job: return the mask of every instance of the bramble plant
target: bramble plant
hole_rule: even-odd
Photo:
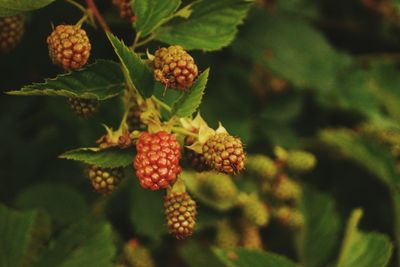
[[[6,103],[16,103],[0,121],[4,126],[2,160],[17,158],[18,163],[5,164],[5,191],[0,208],[0,267],[94,266],[132,267],[177,266],[200,267],[325,267],[371,267],[398,266],[400,259],[400,220],[399,161],[400,153],[399,96],[391,79],[400,75],[394,62],[396,55],[374,55],[361,56],[342,52],[325,38],[331,32],[323,27],[339,26],[351,31],[358,26],[342,20],[341,13],[330,6],[331,1],[237,0],[117,0],[100,1],[87,0],[0,0],[0,59],[5,86],[23,87],[5,91]],[[398,30],[400,6],[395,0],[383,1],[361,1],[355,6],[368,14],[372,13]],[[61,176],[66,181],[32,181],[42,172]],[[33,176],[22,184],[12,178]],[[376,177],[380,186],[361,178]],[[353,10],[353,4],[343,3],[343,10]],[[46,96],[50,98],[20,98],[14,96]],[[388,33],[382,30],[380,38],[385,42]],[[377,196],[372,204],[369,199],[376,192]],[[362,192],[364,197],[353,199]]]

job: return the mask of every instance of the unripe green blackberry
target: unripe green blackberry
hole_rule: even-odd
[[[222,220],[217,223],[215,241],[216,246],[226,249],[231,249],[239,246],[240,238],[240,236],[238,232],[235,228],[230,222],[229,220]]]
[[[281,175],[276,181],[273,185],[272,188],[272,192],[273,196],[279,200],[284,201],[294,200],[298,198],[300,196],[301,192],[301,188],[298,183],[295,182],[285,175]]]
[[[241,205],[242,209],[243,216],[248,222],[260,227],[265,226],[269,223],[270,216],[269,211],[266,205],[266,204],[261,201],[256,197],[251,195],[242,195],[238,198],[240,199],[239,201]]]
[[[167,48],[162,48],[158,49],[155,53],[154,64],[154,78],[165,85],[170,88],[174,88],[180,90],[185,90],[192,86],[193,82],[198,75],[198,69],[193,59],[182,47],[177,45],[174,45]]]
[[[244,167],[244,163],[245,155],[242,143],[240,139],[232,136],[226,133],[217,133],[210,136],[204,144],[202,148],[205,159],[208,165],[209,165],[214,169],[220,172],[230,174],[236,174],[240,172]]]
[[[48,37],[47,42],[49,51],[49,55],[53,63],[62,66],[66,70],[73,70],[78,69],[86,65],[90,55],[91,45],[86,33],[85,30],[81,29],[80,26],[74,25],[58,25]]]
[[[13,49],[18,45],[22,38],[24,33],[24,17],[21,15],[15,15],[17,16],[1,17],[0,20],[0,52],[4,53],[9,51]]]
[[[69,98],[68,100],[71,108],[74,113],[79,117],[84,118],[88,118],[94,114],[98,109],[100,105],[99,101],[94,99],[73,98]]]
[[[274,214],[278,222],[283,225],[289,227],[289,228],[294,230],[302,228],[304,225],[304,215],[298,210],[294,208],[287,206],[282,206],[277,209]]]
[[[256,176],[262,179],[263,180],[269,180],[273,179],[276,175],[278,170],[276,165],[273,160],[266,156],[264,155],[259,154],[255,155],[251,155],[247,156],[246,161],[246,171],[247,171],[251,174]]]
[[[93,165],[89,167],[88,177],[93,187],[98,193],[103,194],[109,194],[116,190],[121,181],[123,177],[123,172],[122,168],[101,168]]]
[[[140,245],[137,240],[133,239],[134,240],[130,240],[124,247],[123,250],[123,255],[126,262],[130,267],[154,267],[155,265],[154,261],[149,250],[145,247]]]
[[[113,4],[118,10],[121,18],[126,19],[131,22],[133,23],[136,19],[135,15],[134,15],[131,3],[131,0],[113,0],[112,2]]]
[[[231,202],[236,202],[238,195],[238,190],[235,184],[230,176],[225,174],[219,173],[210,172],[204,173],[199,175],[199,179],[201,188],[201,190],[211,198],[216,201]]]
[[[248,249],[259,250],[263,250],[263,245],[259,227],[256,226],[246,221],[242,221],[240,225],[241,231],[241,245],[246,248]]]
[[[287,161],[287,165],[289,169],[295,172],[303,173],[306,172],[310,171],[315,167],[316,163],[316,159],[314,155],[308,152],[304,151],[294,150],[296,151],[290,151],[288,155]]]
[[[164,199],[164,204],[166,217],[169,233],[173,235],[178,239],[183,239],[192,235],[195,227],[197,211],[196,210],[196,203],[190,196],[187,192],[177,193],[179,192],[169,192]]]
[[[196,152],[186,147],[187,146],[191,146],[196,140],[195,138],[191,136],[187,136],[184,141],[185,145],[184,150],[184,156],[188,162],[191,167],[198,172],[208,171],[212,168],[207,164],[203,155]]]

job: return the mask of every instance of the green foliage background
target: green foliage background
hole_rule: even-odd
[[[139,186],[132,170],[127,170],[127,177],[118,191],[110,197],[102,198],[92,191],[83,171],[83,165],[57,158],[66,151],[78,147],[96,146],[94,141],[104,133],[101,122],[117,128],[123,112],[119,97],[107,99],[121,90],[120,80],[104,79],[108,83],[114,83],[114,88],[104,96],[84,95],[104,100],[99,114],[86,122],[73,117],[65,100],[57,97],[20,97],[4,94],[57,75],[61,70],[50,63],[45,41],[53,25],[76,22],[81,17],[77,9],[61,1],[31,1],[12,9],[12,1],[0,1],[0,16],[37,9],[29,15],[24,39],[17,49],[6,55],[0,55],[0,153],[0,267],[39,266],[113,266],[123,242],[133,237],[139,237],[151,250],[159,266],[269,267],[302,266],[306,267],[339,266],[363,267],[400,266],[400,176],[390,149],[375,138],[360,133],[358,126],[366,121],[383,132],[390,130],[400,135],[400,72],[398,68],[400,41],[399,3],[389,0],[393,13],[387,14],[366,7],[366,1],[326,0],[279,0],[273,1],[203,0],[193,12],[174,19],[167,27],[158,25],[178,9],[179,1],[136,1],[138,14],[156,10],[148,21],[138,21],[135,26],[146,34],[155,31],[157,39],[148,46],[151,52],[166,42],[181,44],[191,51],[201,70],[211,67],[201,107],[202,116],[215,128],[220,120],[231,133],[241,137],[249,153],[272,154],[273,147],[278,145],[290,149],[307,149],[316,154],[318,161],[317,168],[303,180],[306,190],[300,205],[306,219],[305,228],[294,236],[274,227],[261,231],[269,252],[240,249],[234,251],[236,258],[221,248],[205,246],[200,242],[210,234],[206,227],[221,217],[221,213],[200,208],[198,232],[190,241],[176,241],[167,235],[162,210],[162,192],[143,191]],[[85,25],[93,45],[91,59],[118,59],[113,51],[119,48],[100,30]],[[132,44],[134,35],[130,25],[120,20],[108,1],[98,1],[115,35]],[[284,82],[286,90],[279,91],[271,83],[271,76]],[[140,68],[137,57],[126,61],[127,70]],[[118,166],[128,166],[131,155],[122,155]],[[144,74],[139,81],[131,74],[132,82],[152,84]],[[29,89],[44,89],[39,85],[32,85]],[[83,74],[82,81],[90,82]],[[188,115],[186,110],[180,110],[181,114]],[[236,32],[235,26],[243,21]]]

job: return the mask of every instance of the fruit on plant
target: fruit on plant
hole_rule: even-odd
[[[22,38],[24,33],[24,17],[21,15],[15,15],[17,16],[0,17],[0,52],[7,52],[13,49],[18,45]]]
[[[301,228],[304,224],[304,217],[302,213],[298,210],[289,206],[281,206],[276,210],[274,215],[279,223],[290,228],[294,230]]]
[[[299,197],[301,193],[301,189],[299,185],[294,181],[289,178],[289,177],[285,175],[281,175],[274,183],[272,186],[272,192],[273,196],[279,200],[284,201],[294,200],[298,198]]]
[[[264,203],[255,196],[253,195],[241,194],[239,197],[239,202],[242,208],[242,211],[244,219],[256,226],[262,227],[267,225],[269,221],[270,217],[269,211],[265,203]]]
[[[316,159],[314,155],[308,152],[304,151],[297,150],[293,150],[288,153],[287,164],[288,168],[293,171],[296,172],[302,173],[310,171],[315,167],[316,163]]]
[[[116,190],[121,181],[123,177],[123,172],[122,168],[103,168],[93,165],[89,167],[88,177],[93,187],[98,193],[103,194],[107,194],[111,193]]]
[[[182,47],[177,45],[174,45],[167,48],[162,48],[158,49],[155,53],[154,63],[154,78],[165,85],[170,88],[174,88],[180,90],[185,90],[190,87],[195,79],[198,75],[198,68],[193,59]]]
[[[139,137],[136,144],[137,152],[134,162],[134,166],[136,170],[136,174],[142,187],[153,190],[157,190],[161,188],[166,188],[176,180],[178,174],[182,171],[179,162],[181,155],[179,142],[176,139],[175,135],[162,131],[160,131],[155,133],[143,132]]]
[[[93,99],[73,98],[69,98],[68,100],[71,108],[74,113],[79,117],[83,118],[87,118],[93,115],[98,109],[100,104],[98,100]]]
[[[241,245],[246,248],[250,249],[259,250],[263,250],[263,247],[262,240],[259,227],[258,227],[253,224],[249,223],[246,221],[241,221],[240,225],[241,231]]]
[[[214,169],[220,172],[230,174],[236,174],[240,172],[244,167],[244,163],[245,155],[242,143],[240,139],[232,136],[227,133],[217,133],[210,136],[204,144],[202,148],[204,156],[208,165],[209,165]]]
[[[49,51],[49,55],[53,63],[62,66],[66,70],[73,70],[78,69],[82,67],[86,64],[88,60],[90,55],[91,45],[88,37],[85,31],[76,25],[58,25],[48,37],[47,42]]]
[[[270,180],[274,178],[276,176],[278,169],[274,161],[272,160],[268,157],[264,155],[260,154],[255,154],[257,155],[249,155],[246,159],[246,169],[249,173],[262,179],[263,180]]]
[[[149,250],[145,247],[139,244],[139,243],[136,239],[132,239],[127,242],[123,249],[123,257],[125,262],[131,267],[154,267],[155,265],[154,261]]]
[[[131,0],[113,0],[112,2],[115,7],[119,10],[120,16],[120,17],[128,20],[133,23],[136,19],[136,18],[134,15],[131,4]]]
[[[239,246],[240,238],[240,236],[238,232],[229,220],[225,219],[223,220],[218,222],[216,227],[215,244],[219,247],[226,249],[229,249],[234,248]]]
[[[232,203],[236,201],[238,193],[238,189],[230,176],[222,173],[207,172],[199,175],[199,179],[202,191],[214,200],[217,201],[230,202]]]
[[[126,120],[128,127],[129,131],[133,131],[135,130],[140,131],[144,131],[147,129],[147,125],[142,122],[141,117],[141,112],[140,107],[136,104],[131,104],[128,110],[127,120]]]
[[[167,224],[169,232],[173,235],[178,239],[183,239],[193,234],[196,222],[196,214],[197,214],[195,201],[193,200],[187,192],[176,192],[171,191],[167,195],[164,200],[164,204]]]
[[[191,146],[196,140],[194,137],[190,136],[186,136],[184,142],[185,145],[184,150],[184,154],[185,158],[188,162],[191,167],[198,172],[208,171],[212,168],[207,164],[203,154],[198,153],[186,147],[187,146]]]

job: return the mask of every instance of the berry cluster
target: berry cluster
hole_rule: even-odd
[[[15,48],[21,40],[23,36],[24,32],[24,18],[21,14],[16,16],[4,17],[0,17],[0,52],[7,52]]]
[[[90,166],[88,174],[88,177],[94,189],[99,193],[104,194],[108,194],[113,192],[118,186],[123,177],[123,172],[121,168],[101,168],[97,166]]]
[[[130,0],[113,0],[112,2],[115,7],[119,10],[120,17],[124,19],[126,19],[133,23],[136,19],[132,9],[131,2]]]
[[[94,99],[71,98],[70,99],[69,97],[68,101],[73,112],[79,117],[83,118],[87,118],[91,116],[98,110],[100,102]]]

